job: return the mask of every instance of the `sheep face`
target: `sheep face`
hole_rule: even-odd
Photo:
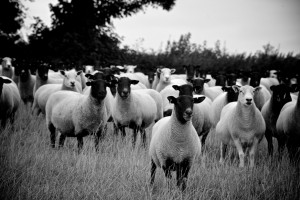
[[[107,93],[106,86],[110,85],[106,82],[107,81],[100,79],[96,79],[98,80],[93,80],[89,82],[86,83],[87,86],[91,86],[91,96],[100,102],[105,98]]]
[[[222,90],[225,92],[227,92],[227,99],[228,103],[232,102],[237,101],[239,93],[238,91],[233,88],[233,86],[224,86],[223,88],[222,86]]]
[[[227,82],[227,85],[230,86],[235,85],[237,80],[237,75],[234,73],[229,73],[231,74],[227,74],[226,78]]]
[[[273,78],[277,78],[277,74],[278,74],[277,70],[270,70],[269,75],[269,77]]]
[[[132,80],[127,77],[122,77],[118,80],[117,81],[117,91],[119,95],[122,99],[127,99],[129,96],[131,92],[131,88],[130,85],[132,84],[136,84],[140,81],[136,80]]]
[[[183,66],[183,67],[186,73],[187,81],[189,81],[189,82],[194,78],[195,74],[195,67],[192,65],[187,65]]]
[[[277,107],[282,108],[286,103],[292,101],[291,94],[290,96],[291,88],[284,84],[279,84],[281,85],[274,85],[269,88],[272,90],[273,94],[272,100],[276,108]]]
[[[94,66],[88,65],[87,65],[85,67],[85,72],[86,74],[90,74],[94,72]]]
[[[184,95],[193,96],[193,86],[190,84],[183,84],[185,85],[177,86],[179,85],[174,85],[172,86],[174,89],[179,91],[179,96]]]
[[[155,74],[155,72],[151,71],[148,73],[148,80],[150,84],[152,84],[154,80]]]
[[[237,86],[233,86],[234,89],[239,92],[238,101],[243,105],[247,107],[248,106],[252,105],[254,101],[253,99],[254,95],[254,93],[259,91],[262,88],[260,87],[253,88],[252,86],[246,85],[241,87]]]
[[[260,85],[260,81],[262,77],[261,73],[257,72],[252,72],[250,76],[251,79],[249,84],[251,85],[249,86],[256,87]]]
[[[25,81],[29,80],[29,78],[31,74],[29,69],[22,69],[20,72],[20,81],[23,82],[27,82]]]
[[[37,74],[40,78],[41,80],[46,81],[48,80],[48,76],[49,68],[45,66],[41,66],[39,67],[38,67],[36,75]]]
[[[157,69],[157,70],[160,74],[160,78],[163,82],[168,83],[171,81],[171,74],[175,72],[177,70],[175,69],[164,68],[162,69]]]
[[[224,74],[215,74],[217,75],[212,75],[213,78],[217,80],[216,81],[215,85],[221,86],[225,86],[226,84],[226,75]]]
[[[184,124],[189,121],[191,120],[193,113],[193,107],[194,103],[198,103],[202,102],[205,98],[206,97],[200,97],[194,98],[190,96],[186,95],[183,95],[176,98],[172,96],[168,96],[167,99],[168,97],[169,102],[174,104],[174,108],[176,115],[176,117],[180,123]]]
[[[135,72],[135,68],[138,66],[134,65],[126,65],[125,67],[126,73],[134,73]]]
[[[3,84],[8,84],[12,82],[11,80],[0,77],[0,98],[2,94]]]
[[[211,79],[206,79],[199,78],[192,80],[192,82],[195,94],[201,94],[203,92],[204,84],[204,83],[208,83],[210,80]]]
[[[71,88],[75,88],[76,79],[82,72],[83,71],[74,72],[76,71],[71,71],[67,73],[65,71],[61,70],[60,73],[64,76],[63,83],[66,87]]]
[[[2,63],[1,64],[3,68],[3,70],[10,70],[12,66],[12,59],[8,57],[4,57],[2,60]]]

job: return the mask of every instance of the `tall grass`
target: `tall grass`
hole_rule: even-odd
[[[154,186],[150,186],[150,160],[147,148],[140,147],[140,140],[137,144],[136,148],[132,148],[130,130],[124,140],[113,135],[112,127],[110,126],[100,146],[99,152],[95,152],[93,137],[84,137],[84,147],[81,153],[77,154],[77,139],[68,137],[64,147],[60,149],[50,147],[50,134],[46,127],[44,117],[31,116],[29,109],[22,106],[17,113],[16,120],[13,125],[9,124],[0,134],[0,199],[107,199],[242,199],[300,199],[300,180],[299,169],[289,163],[286,152],[282,160],[278,162],[276,154],[273,160],[267,156],[265,143],[262,143],[256,156],[256,165],[254,169],[245,168],[241,169],[238,166],[238,158],[228,158],[223,166],[218,163],[219,153],[218,143],[212,132],[207,144],[207,151],[204,163],[198,158],[189,175],[187,190],[183,194],[176,186],[175,173],[172,180],[166,180],[161,169],[157,170]]]

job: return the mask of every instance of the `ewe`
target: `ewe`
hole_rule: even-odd
[[[201,149],[201,144],[196,131],[191,121],[193,113],[193,107],[194,103],[199,103],[204,100],[205,97],[192,98],[191,96],[183,95],[176,98],[172,96],[168,97],[169,101],[174,104],[174,109],[171,116],[165,117],[160,120],[153,126],[151,142],[150,143],[149,154],[151,158],[151,184],[153,184],[155,177],[156,168],[159,167],[163,169],[166,177],[171,179],[171,171],[176,171],[177,185],[183,190],[185,190],[189,171],[197,155],[200,155]]]
[[[120,77],[117,81],[117,93],[115,98],[114,103],[112,114],[115,126],[115,133],[117,134],[119,128],[122,132],[122,136],[126,136],[125,127],[128,126],[134,131],[133,136],[133,146],[135,146],[136,138],[138,131],[140,131],[142,139],[143,144],[145,147],[146,140],[146,136],[145,129],[151,125],[157,117],[157,106],[155,100],[146,92],[143,89],[139,90],[131,90],[131,85],[137,84],[139,82],[136,80],[132,80],[127,77]]]
[[[2,76],[0,76],[0,116],[1,126],[4,128],[8,119],[10,119],[12,123],[13,122],[15,113],[17,110],[19,106],[21,100],[20,96],[19,91],[16,84],[10,79],[6,77]]]
[[[171,75],[176,71],[176,69],[162,68],[163,69],[158,68],[157,71],[160,74],[159,81],[156,87],[156,90],[159,92],[165,88],[166,86],[171,85],[175,85],[173,84],[180,85],[188,83],[185,80],[177,78],[178,79],[172,79]]]
[[[8,57],[4,57],[3,59],[2,57],[2,61],[0,67],[0,76],[4,76],[9,78],[12,79],[13,79],[15,69],[14,68],[12,65],[12,59]]]
[[[277,120],[281,110],[284,105],[292,100],[290,93],[290,87],[284,84],[279,84],[281,85],[275,85],[270,87],[272,94],[271,98],[266,102],[262,108],[261,112],[264,118],[266,125],[266,129],[265,136],[267,140],[268,144],[268,151],[269,155],[273,155],[273,137],[277,138],[278,144],[278,151],[281,157],[281,155],[285,145],[286,139],[283,135],[279,135],[277,134],[276,125]]]
[[[220,86],[213,86],[209,87],[205,86],[205,83],[207,83],[211,80],[209,79],[197,78],[191,81],[191,82],[193,85],[194,90],[195,94],[202,95],[206,95],[204,96],[208,97],[206,101],[209,99],[211,100],[211,102],[218,96],[223,93],[222,87]]]
[[[99,140],[103,131],[106,127],[106,123],[108,118],[106,108],[104,104],[104,100],[107,94],[106,90],[106,86],[109,85],[106,81],[99,79],[87,82],[87,86],[91,86],[90,95],[85,95],[71,91],[59,91],[51,95],[48,100],[46,106],[46,124],[50,132],[51,146],[55,147],[56,128],[61,134],[59,141],[59,146],[63,146],[66,137],[77,137],[79,151],[83,145],[83,137],[91,134],[95,134],[95,146],[97,151]]]
[[[220,120],[216,127],[216,135],[220,137],[221,143],[220,147],[221,151],[220,163],[224,163],[226,149],[229,142],[233,141],[237,149],[239,156],[240,162],[239,166],[244,168],[244,158],[245,156],[244,149],[250,150],[250,167],[254,167],[254,159],[255,153],[257,149],[258,144],[262,139],[264,135],[266,127],[265,126],[265,122],[260,112],[255,105],[253,99],[254,93],[257,93],[261,88],[259,87],[255,88],[246,85],[240,88],[237,86],[232,86],[235,90],[239,91],[238,101],[227,104],[222,110]]]
[[[300,127],[300,98],[298,98],[297,101],[293,101],[286,104],[282,109],[279,115],[276,125],[277,132],[279,137],[287,137],[287,146],[290,158],[292,161],[296,160],[298,156],[300,156],[298,148],[300,147],[300,131],[299,133]],[[292,85],[294,92],[298,92],[300,89],[300,84],[295,84],[297,85]],[[297,150],[298,151],[298,155],[297,154]]]
[[[64,71],[60,71],[61,75],[64,77],[63,82],[62,84],[47,84],[40,87],[38,89],[35,94],[34,99],[34,101],[32,107],[32,113],[36,115],[38,115],[42,112],[44,114],[45,114],[45,110],[46,104],[51,94],[61,90],[67,90],[82,93],[82,90],[81,85],[76,79],[76,77],[81,75],[82,71],[77,72],[73,71],[67,71],[69,72]]]

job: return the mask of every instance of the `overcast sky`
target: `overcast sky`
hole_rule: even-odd
[[[113,20],[116,34],[123,37],[122,44],[135,48],[137,43],[145,50],[151,49],[156,50],[164,48],[168,40],[174,41],[178,41],[180,35],[191,33],[191,41],[197,44],[201,44],[206,40],[209,47],[214,47],[215,41],[220,40],[222,47],[225,45],[229,53],[254,53],[258,50],[262,50],[262,46],[269,43],[277,48],[283,53],[294,52],[295,54],[300,53],[300,0],[177,0],[176,4],[172,10],[168,12],[161,9],[148,8],[144,11],[127,18]],[[25,1],[25,5],[29,7],[27,25],[33,16],[39,16],[47,25],[51,25],[50,16],[49,3],[56,3],[58,0],[36,0],[32,2]]]

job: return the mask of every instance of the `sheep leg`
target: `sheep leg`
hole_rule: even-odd
[[[146,133],[145,129],[142,129],[141,127],[140,131],[142,140],[142,143],[143,147],[146,147]]]
[[[60,134],[59,143],[59,148],[63,147],[64,146],[65,138],[66,140],[66,135],[64,134]]]
[[[133,147],[135,147],[136,141],[138,130],[138,129],[136,126],[133,130],[133,134],[132,143]]]
[[[83,137],[81,136],[77,136],[78,146],[78,152],[79,154],[83,146]]]
[[[297,140],[293,140],[293,138],[289,138],[287,144],[288,151],[290,160],[292,162],[296,161],[297,150],[297,146],[294,141],[298,141]]]
[[[152,159],[151,160],[151,168],[150,173],[151,171],[151,178],[150,183],[152,186],[154,182],[156,169],[156,165]]]
[[[278,144],[278,151],[279,155],[278,159],[281,160],[282,156],[286,143],[286,138],[284,137],[279,137],[277,138]]]
[[[238,152],[240,162],[239,167],[242,167],[240,168],[244,167],[244,162],[245,154],[244,154],[242,146],[240,140],[236,138],[236,139],[233,140]]]
[[[220,162],[219,160],[220,164],[224,164],[225,156],[227,149],[227,145],[222,142],[221,141],[220,152]]]
[[[273,145],[272,136],[270,132],[270,131],[267,130],[265,133],[265,135],[268,145],[268,152],[269,156],[272,156],[273,154]]]
[[[187,179],[190,168],[191,168],[190,163],[188,159],[185,160],[181,163],[177,165],[176,174],[177,181],[177,185],[183,192],[186,189]]]
[[[51,122],[48,126],[49,132],[50,130],[50,135],[51,147],[54,148],[55,148],[55,144],[56,134],[56,129],[52,123]]]
[[[254,158],[255,160],[255,154],[257,149],[258,143],[258,139],[256,138],[254,138],[252,146],[249,153],[250,159],[250,168],[253,168],[255,163],[254,160],[255,162]]]

